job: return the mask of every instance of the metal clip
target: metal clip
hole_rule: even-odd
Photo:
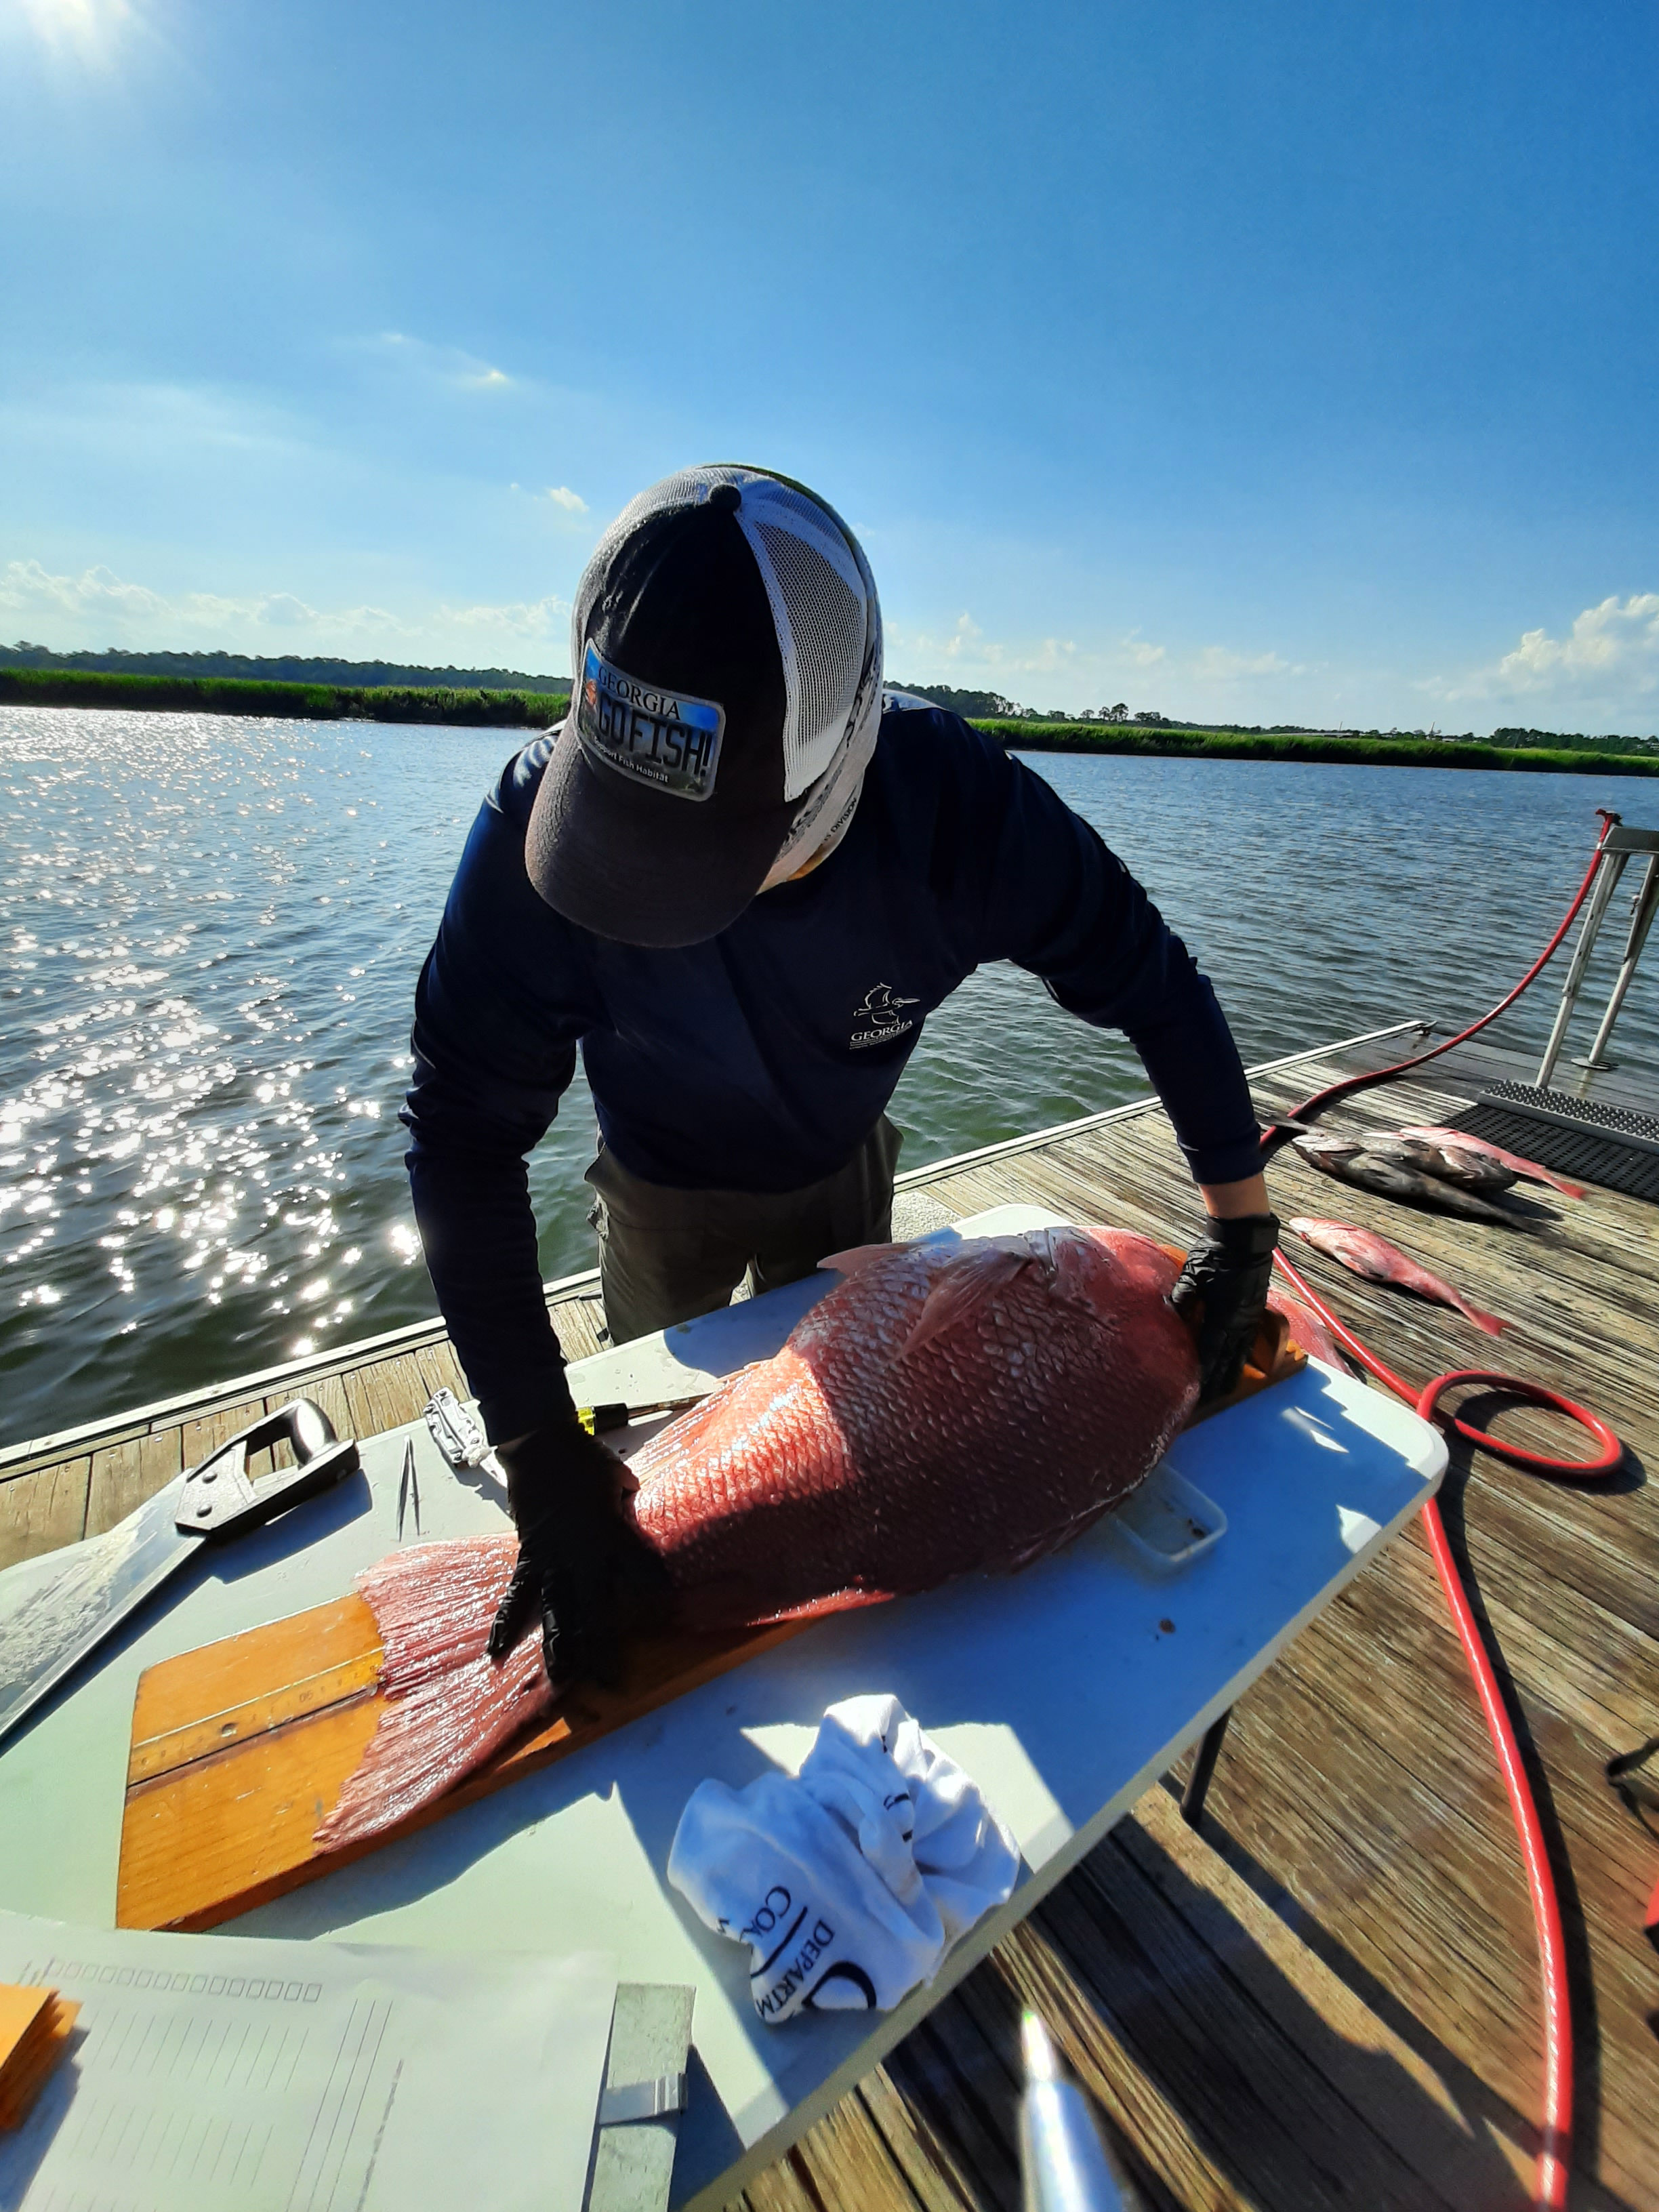
[[[605,2087],[600,2097],[597,2123],[601,2127],[655,2119],[684,2111],[687,2102],[687,2076],[682,2072],[646,2081]]]

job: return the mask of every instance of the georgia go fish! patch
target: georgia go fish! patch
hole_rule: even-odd
[[[576,715],[578,737],[589,757],[650,787],[691,800],[706,800],[714,792],[725,719],[723,706],[646,684],[606,661],[591,641],[586,647]]]

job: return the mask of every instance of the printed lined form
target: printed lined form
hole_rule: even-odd
[[[0,1977],[28,1985],[52,1984],[82,2008],[72,2049],[22,2130],[0,2142],[0,2205],[12,2212],[372,2212],[372,2208],[454,2203],[488,2143],[494,2205],[580,2205],[615,1993],[606,1961],[454,1958],[426,1953],[217,1938],[76,1931],[0,1913]]]

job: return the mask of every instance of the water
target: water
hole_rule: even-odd
[[[0,708],[0,1442],[15,1441],[422,1317],[434,1310],[409,1209],[399,1123],[412,994],[469,822],[514,742],[510,733]],[[1214,977],[1250,1061],[1420,1012],[1468,1018],[1498,997],[1544,941],[1586,865],[1598,803],[1658,817],[1652,786],[1613,779],[1034,756],[1038,767],[1140,874]],[[1000,968],[975,975],[930,1024],[895,1101],[908,1166],[1121,1102],[1144,1086],[1131,1048],[1060,1013],[1032,978]],[[592,1109],[579,1079],[531,1170],[545,1276],[592,1263],[580,1170],[592,1153]],[[1659,956],[1640,977],[1619,1034],[1622,1057],[1659,1066]],[[1555,994],[1547,981],[1498,1033],[1510,1042],[1541,1042]]]

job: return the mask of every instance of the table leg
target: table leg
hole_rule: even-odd
[[[1181,1817],[1193,1830],[1200,1829],[1208,1790],[1231,1714],[1230,1707],[1214,1722],[1201,1738],[1181,1802]]]

